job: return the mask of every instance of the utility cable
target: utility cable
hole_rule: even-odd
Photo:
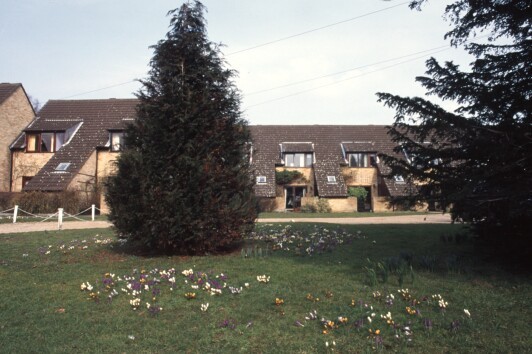
[[[226,57],[259,48],[276,43],[297,37],[328,28],[341,24],[349,22],[362,18],[398,7],[410,3],[407,1],[385,8],[367,13],[348,19],[329,24],[321,27],[316,28],[278,39],[257,45],[234,52],[225,55]],[[100,91],[112,88],[129,84],[138,80],[136,79],[130,81],[101,88],[72,95],[61,98],[62,99],[66,99]]]
[[[312,78],[293,82],[270,88],[256,91],[249,93],[245,94],[245,96],[250,96],[271,91],[292,86],[313,81],[325,78],[342,74],[356,70],[390,62],[409,57],[423,53],[433,54],[430,52],[437,51],[444,48],[449,48],[449,45],[445,45],[425,50],[401,56],[377,62],[356,67],[333,73],[327,74],[320,76]]]
[[[367,75],[377,72],[385,70],[407,63],[414,61],[419,59],[426,58],[426,55],[422,55],[417,57],[374,70],[369,72],[364,73],[344,79],[335,82],[304,90],[287,95],[268,100],[247,106],[246,109],[277,101],[281,100],[302,94],[313,91],[318,90],[322,88],[331,86],[335,85]],[[452,48],[445,48],[430,54],[435,54],[441,52],[451,49]]]
[[[410,1],[407,1],[385,8],[366,13],[352,18],[340,21],[320,27],[312,29],[292,35],[267,42],[247,48],[227,54],[225,56],[230,56],[262,47],[283,41],[314,32],[318,31],[352,21],[372,15],[389,10],[393,8],[401,6],[410,3]]]

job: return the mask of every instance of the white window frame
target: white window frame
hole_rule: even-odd
[[[66,172],[70,166],[72,164],[69,162],[61,162],[56,166],[55,171],[60,172]]]
[[[267,179],[266,176],[257,176],[256,179],[256,183],[259,184],[265,184],[267,183]]]

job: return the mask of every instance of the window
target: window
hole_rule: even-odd
[[[313,154],[311,153],[285,153],[284,156],[285,166],[288,167],[311,167],[313,164]]]
[[[45,132],[41,133],[26,133],[26,152],[56,152],[63,146],[64,142],[64,132]]]
[[[398,175],[394,176],[394,178],[395,182],[400,183],[405,183],[405,181],[403,177],[404,176]]]
[[[55,169],[55,171],[65,171],[67,170],[71,163],[60,163]]]
[[[123,150],[124,146],[124,133],[122,132],[111,132],[110,135],[111,151],[119,151]]]
[[[375,153],[349,153],[348,156],[349,167],[374,167],[376,164],[377,159]]]
[[[257,176],[256,179],[256,183],[259,184],[266,184],[266,176]]]
[[[327,176],[327,182],[330,183],[336,183],[336,177],[334,176]]]

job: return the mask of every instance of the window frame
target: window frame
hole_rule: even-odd
[[[120,131],[116,130],[118,131],[109,131],[109,143],[110,151],[113,152],[119,152],[123,151],[125,147],[124,140],[125,135],[124,131]],[[115,136],[119,137],[118,143],[117,144],[113,144],[113,137]]]
[[[58,151],[65,143],[65,131],[44,131],[40,132],[25,132],[26,138],[26,143],[25,152],[30,153],[54,153]],[[43,152],[43,134],[50,134],[50,144],[51,146],[49,150]],[[35,137],[33,149],[30,150],[30,137]],[[61,146],[57,147],[58,136],[63,136],[59,139],[61,142]]]
[[[256,176],[256,184],[267,184],[267,180],[266,176]]]
[[[330,175],[328,175],[327,178],[327,183],[330,184],[337,184],[337,181],[336,176]]]
[[[347,161],[350,168],[373,168],[376,166],[377,160],[377,153],[375,152],[348,152],[347,155]],[[353,165],[352,162],[352,156],[355,156],[353,155],[358,155],[358,159],[354,159],[358,161],[358,165]]]
[[[283,158],[285,167],[298,168],[312,168],[314,163],[314,154],[311,152],[283,152]],[[296,155],[304,155],[302,156],[297,156],[300,158],[296,159]],[[301,166],[301,162],[303,162],[303,166]]]

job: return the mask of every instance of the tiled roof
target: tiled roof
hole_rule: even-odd
[[[315,158],[314,171],[318,195],[325,197],[346,197],[347,188],[340,169],[345,163],[343,151],[366,151],[393,154],[394,143],[390,139],[385,126],[365,125],[336,126],[332,125],[282,126],[271,125],[269,126],[250,126],[253,143],[253,165],[256,176],[266,176],[266,182],[255,185],[255,192],[260,197],[274,197],[276,189],[275,180],[275,167],[281,163],[280,148],[285,152],[314,152]],[[38,117],[24,130],[27,132],[62,131],[79,125],[77,132],[68,143],[61,147],[30,182],[25,186],[24,190],[60,191],[66,188],[97,147],[105,146],[109,137],[109,130],[123,129],[136,118],[137,99],[106,99],[104,100],[51,100],[41,110]],[[385,179],[385,183],[392,196],[401,195],[405,190],[405,184],[396,183],[393,179]],[[58,172],[54,169],[61,163],[71,163],[67,171]],[[23,136],[14,143],[13,148],[24,148],[25,140]],[[381,161],[377,166],[383,174],[388,171]],[[336,183],[332,183],[328,181],[328,176],[335,176]]]
[[[343,148],[344,148],[345,152],[376,152],[375,142],[373,141],[351,141],[347,142],[342,142]]]
[[[19,83],[0,83],[0,104],[1,104],[9,97],[20,87],[22,87],[23,86]]]
[[[108,141],[110,129],[124,128],[125,124],[136,116],[136,108],[138,101],[134,99],[105,99],[103,100],[51,100],[39,111],[39,117],[27,127],[26,131],[50,131],[65,130],[81,123],[76,133],[69,142],[61,147],[37,174],[25,185],[24,190],[60,191],[66,189],[69,184],[94,151],[96,147],[105,145]],[[70,163],[68,170],[64,172],[56,172],[56,167],[61,163]],[[18,148],[23,141],[18,141]]]
[[[314,147],[312,143],[308,142],[282,142],[281,145],[282,152],[291,153],[297,153],[312,152],[314,151]]]
[[[279,163],[279,144],[286,142],[308,142],[313,144],[315,156],[314,172],[317,186],[318,195],[325,197],[345,197],[347,193],[347,187],[341,173],[341,166],[345,164],[342,149],[342,143],[347,145],[349,151],[372,152],[392,154],[395,145],[390,139],[385,126],[369,125],[351,125],[347,126],[331,125],[306,125],[300,126],[274,125],[270,126],[250,126],[253,142],[253,165],[257,175],[266,176],[267,180],[265,184],[255,185],[255,191],[258,197],[275,197],[275,165]],[[404,192],[405,184],[396,183],[393,179],[383,179],[392,196],[397,196]],[[386,168],[381,161],[378,165],[379,170],[384,173]],[[337,183],[328,183],[328,176],[334,176]]]

